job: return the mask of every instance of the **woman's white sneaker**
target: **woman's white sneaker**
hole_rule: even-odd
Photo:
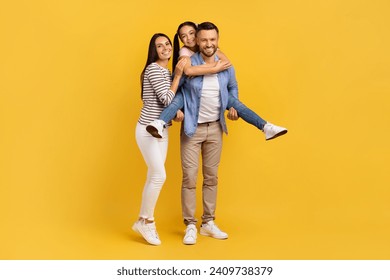
[[[210,221],[206,223],[201,225],[200,230],[200,234],[205,236],[209,236],[218,239],[226,239],[228,238],[228,234],[220,230],[216,224],[215,225],[214,221]]]
[[[161,243],[156,229],[155,222],[151,223],[146,223],[145,220],[137,220],[139,221],[135,222],[132,228],[134,231],[140,233],[147,242],[152,245],[160,245]]]

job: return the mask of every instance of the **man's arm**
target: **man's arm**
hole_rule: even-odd
[[[235,73],[234,67],[232,67],[228,70],[229,72],[228,93],[229,95],[232,94],[232,96],[233,96],[238,99],[238,87],[236,78]],[[234,109],[236,108],[231,107],[227,115],[228,119],[233,120],[238,120],[239,117],[237,111]]]
[[[227,84],[229,94],[231,94],[236,98],[238,99],[238,87],[236,78],[235,73],[234,67],[230,67],[228,70],[229,76],[228,86]]]

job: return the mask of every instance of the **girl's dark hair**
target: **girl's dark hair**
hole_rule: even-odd
[[[182,27],[186,26],[190,26],[197,30],[197,24],[193,23],[195,22],[185,21],[187,22],[184,22],[179,25],[175,35],[174,38],[173,55],[172,70],[174,73],[174,70],[178,61],[180,48],[179,36],[180,36],[179,32]]]
[[[143,85],[144,73],[147,67],[152,63],[157,61],[159,57],[158,56],[157,50],[156,47],[155,42],[158,37],[166,37],[171,45],[172,45],[172,43],[169,37],[166,35],[162,33],[157,33],[152,36],[152,37],[149,44],[147,60],[144,68],[140,76],[141,86],[141,100],[143,96]]]

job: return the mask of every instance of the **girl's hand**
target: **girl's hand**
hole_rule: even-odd
[[[218,60],[215,65],[214,67],[216,72],[217,73],[225,70],[232,66],[233,65],[229,62],[231,61]]]
[[[175,75],[178,76],[182,76],[183,72],[183,70],[187,61],[187,59],[183,58],[181,59],[180,59],[176,65],[175,70]]]

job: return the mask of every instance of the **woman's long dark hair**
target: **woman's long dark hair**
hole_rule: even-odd
[[[158,37],[166,37],[171,45],[172,45],[172,43],[169,37],[166,35],[162,33],[157,33],[152,36],[152,37],[149,44],[147,60],[144,68],[140,76],[141,86],[141,100],[143,97],[143,85],[144,73],[147,67],[152,63],[157,61],[159,57],[158,56],[158,55],[155,42]]]
[[[188,21],[184,22],[179,25],[175,35],[174,38],[173,55],[172,70],[174,73],[174,70],[178,61],[180,48],[179,36],[180,36],[179,32],[182,27],[185,26],[190,26],[197,30],[197,25],[193,22]]]

